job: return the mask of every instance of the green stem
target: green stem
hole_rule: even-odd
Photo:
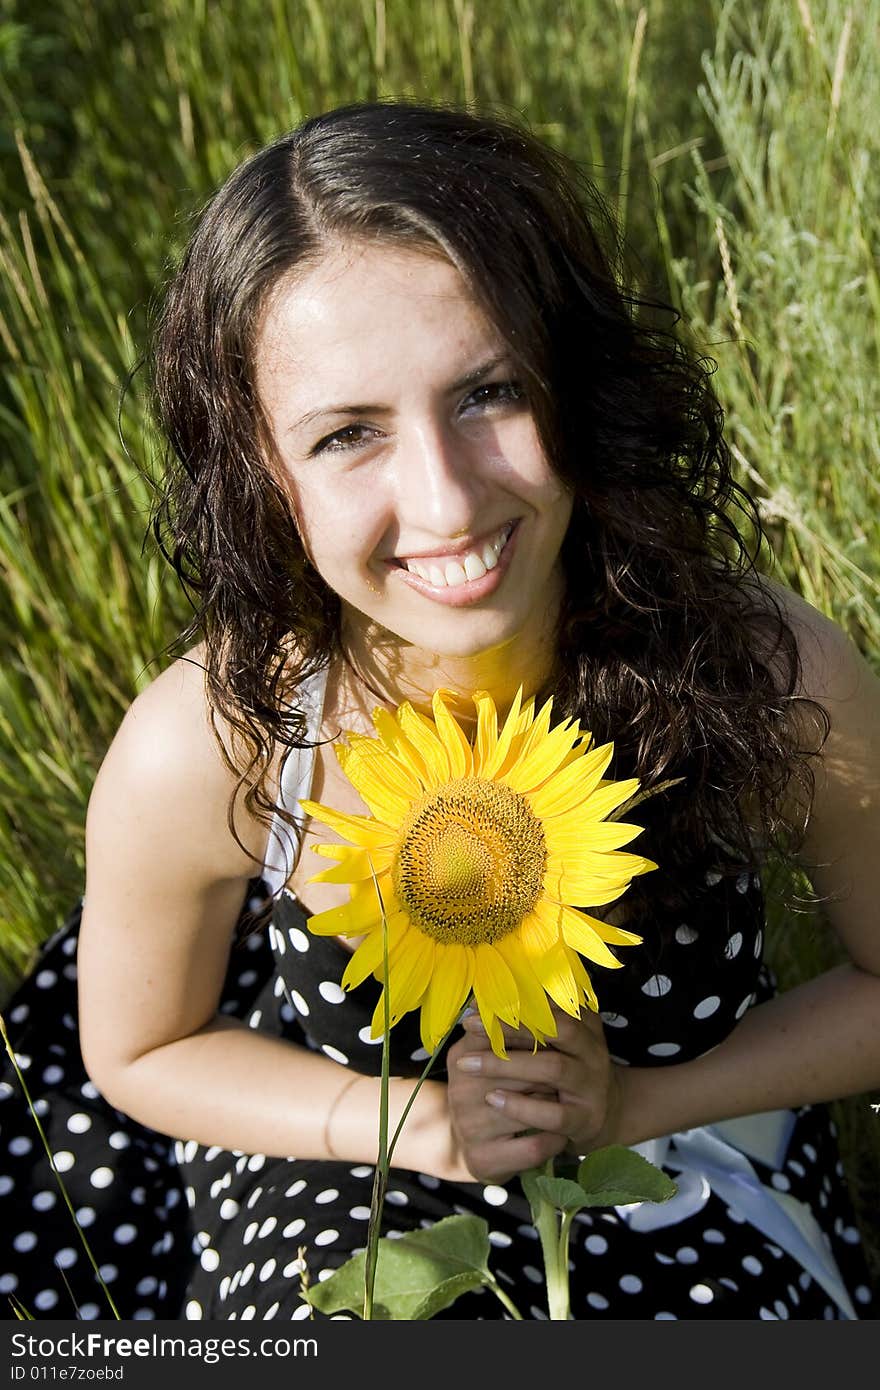
[[[490,1280],[486,1286],[492,1291],[506,1309],[510,1312],[511,1316],[514,1320],[523,1320],[522,1316],[510,1298],[496,1281]]]
[[[568,1234],[563,1220],[564,1236],[560,1231],[556,1207],[540,1197],[532,1210],[533,1220],[541,1241],[544,1262],[549,1314],[551,1320],[569,1320],[568,1264],[567,1260]],[[540,1171],[550,1179],[554,1176],[553,1160],[549,1159]]]

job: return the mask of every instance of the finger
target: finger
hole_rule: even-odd
[[[477,1078],[490,1083],[499,1080],[505,1088],[520,1089],[556,1090],[564,1087],[569,1089],[577,1085],[577,1069],[571,1059],[553,1049],[544,1049],[536,1053],[514,1052],[506,1058],[500,1058],[490,1050],[472,1051],[463,1050],[452,1059],[456,1074]]]
[[[538,1132],[475,1146],[467,1154],[467,1165],[478,1181],[504,1183],[525,1171],[541,1166],[564,1151],[567,1146],[566,1138],[557,1134]]]
[[[533,1035],[529,1030],[524,1028],[514,1029],[510,1025],[502,1023],[500,1027],[506,1048],[534,1051],[538,1045]],[[462,1026],[468,1036],[475,1037],[487,1037],[485,1028],[478,1014],[464,1016]]]
[[[555,1097],[543,1098],[537,1095],[517,1093],[504,1089],[495,1089],[486,1094],[486,1104],[519,1129],[525,1128],[565,1135],[572,1122],[571,1108]]]

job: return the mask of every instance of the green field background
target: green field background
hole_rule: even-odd
[[[880,180],[880,0],[690,0],[311,0],[53,0],[0,0],[0,920],[0,1002],[82,891],[85,804],[97,768],[127,704],[163,667],[162,649],[188,618],[188,609],[145,534],[158,447],[147,417],[142,373],[123,396],[121,386],[144,350],[151,307],[206,198],[242,157],[310,114],[353,99],[406,96],[472,103],[524,119],[537,134],[582,162],[611,201],[633,249],[637,288],[675,303],[699,348],[712,356],[739,477],[754,493],[773,548],[762,564],[843,626],[875,669],[880,669],[880,432],[878,402]],[[876,1282],[880,1282],[880,1123],[863,1095],[835,1105],[845,1164]],[[821,912],[781,913],[770,868],[770,958],[786,986],[839,959]]]

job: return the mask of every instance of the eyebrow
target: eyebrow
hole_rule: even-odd
[[[301,429],[318,418],[325,416],[354,416],[366,414],[379,415],[390,413],[391,407],[375,403],[360,403],[358,404],[338,404],[324,405],[306,413],[289,427],[288,433]],[[451,395],[479,384],[499,366],[510,362],[510,354],[506,352],[494,356],[455,381],[448,389],[446,394]]]

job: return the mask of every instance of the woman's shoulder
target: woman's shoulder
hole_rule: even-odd
[[[267,835],[266,827],[245,810],[241,794],[236,800],[235,828],[249,853],[236,843],[228,824],[229,808],[241,780],[236,770],[232,730],[211,707],[205,681],[204,644],[198,644],[170,663],[129,705],[99,769],[88,806],[91,819],[108,814],[130,814],[150,820],[161,816],[165,824],[197,830],[207,851],[229,866],[230,877],[255,874],[260,866],[249,856],[253,855],[261,862]]]

